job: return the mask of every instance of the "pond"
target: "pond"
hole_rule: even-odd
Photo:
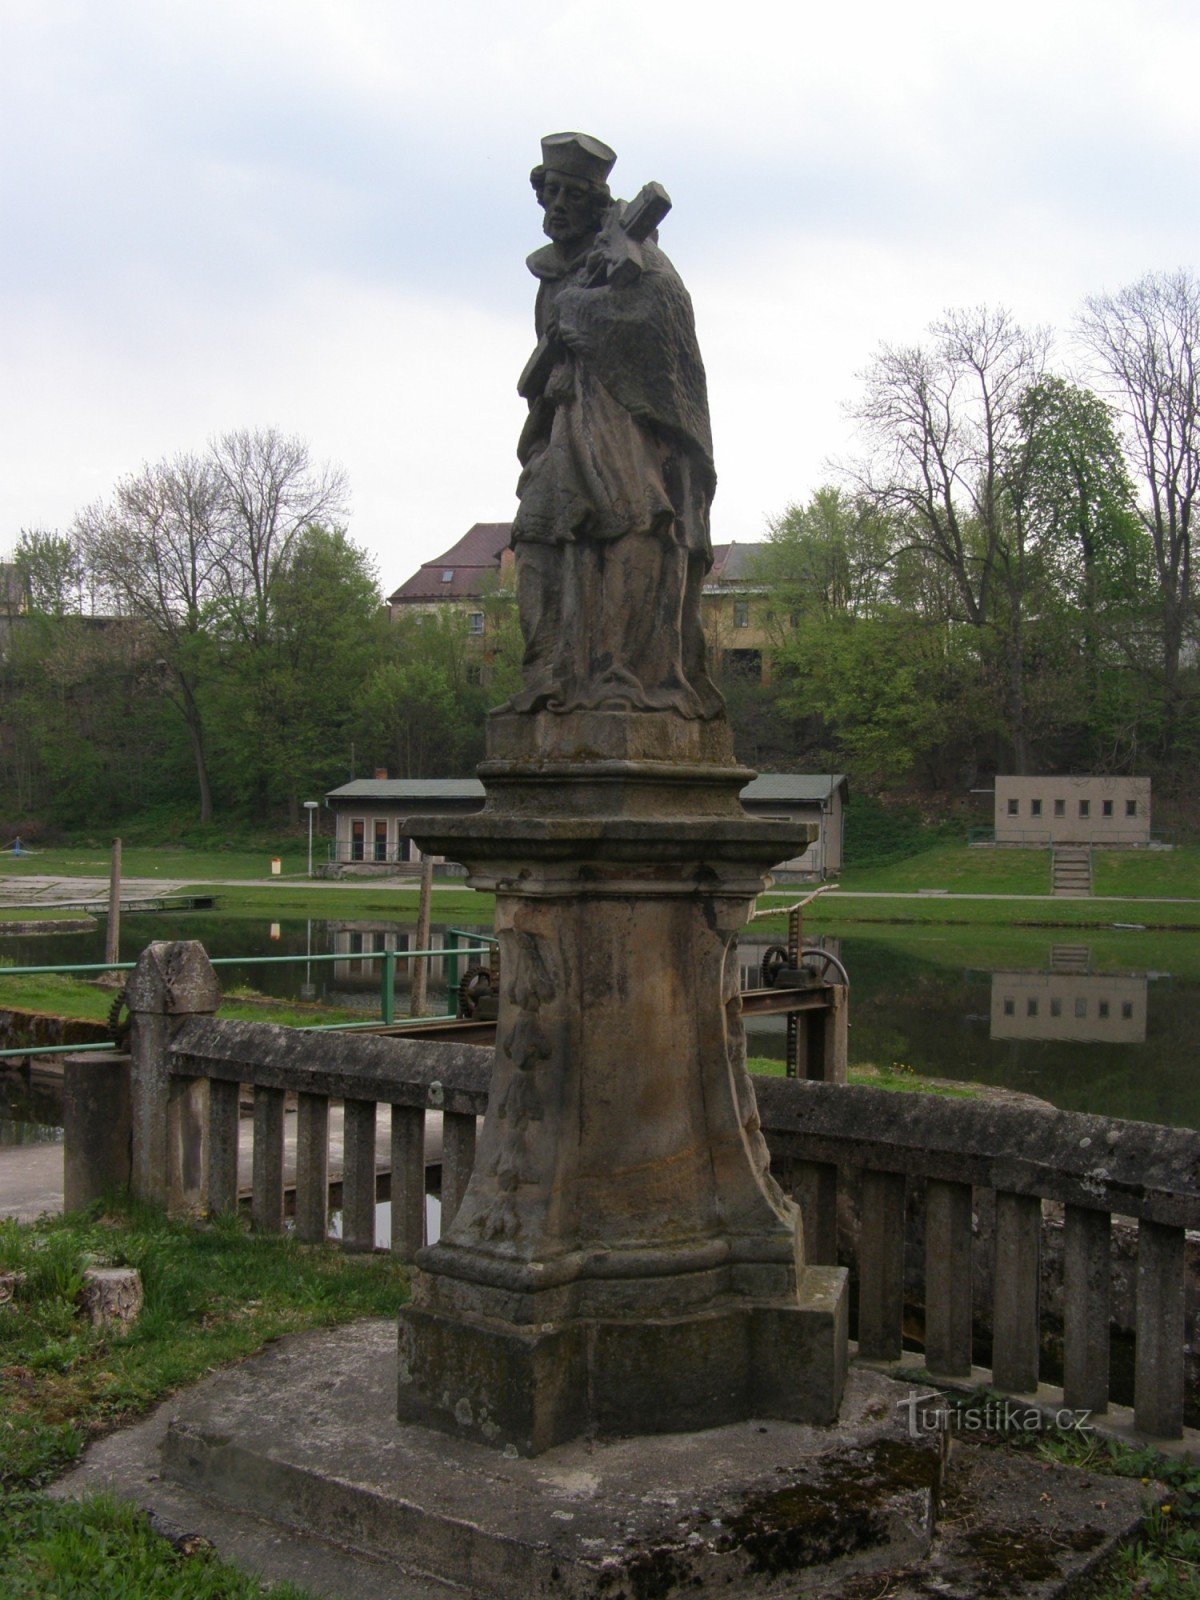
[[[1200,988],[1195,934],[1095,933],[924,927],[878,930],[826,942],[843,960],[851,976],[850,1065],[901,1065],[932,1076],[987,1083],[1033,1093],[1062,1108],[1200,1128],[1200,1075],[1196,1022]],[[361,1009],[364,1019],[379,1012],[379,950],[410,948],[412,924],[377,919],[267,920],[212,912],[127,916],[122,927],[122,959],[132,959],[154,938],[198,938],[213,956],[245,956],[246,965],[220,971],[225,987],[247,985],[267,995]],[[13,965],[88,962],[102,959],[103,932],[0,939],[0,956]],[[53,1124],[52,1096],[14,1082],[0,1079],[0,1143],[41,1136],[34,1129]],[[786,1022],[777,1017],[754,1019],[746,1030],[750,1055],[783,1059]],[[758,986],[761,955],[779,936],[755,932],[740,943],[743,987]],[[452,1011],[446,961],[430,963],[429,1010]],[[408,978],[404,962],[396,963],[396,1016],[408,1013]],[[310,957],[293,965],[266,964],[265,954]],[[441,945],[447,929],[436,925],[430,943]],[[490,924],[466,925],[469,933],[489,932]],[[336,961],[312,961],[318,955],[338,955]]]

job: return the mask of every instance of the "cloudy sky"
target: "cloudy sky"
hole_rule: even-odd
[[[719,482],[713,537],[752,541],[787,502],[806,497],[855,443],[845,407],[878,343],[914,341],[945,307],[1004,303],[1024,321],[1067,329],[1085,294],[1116,288],[1150,270],[1198,266],[1200,8],[1191,0],[1015,0],[988,8],[941,0],[719,4],[670,0],[419,0],[0,0],[0,553],[27,527],[61,527],[125,473],[237,426],[271,426],[306,437],[315,456],[341,462],[352,484],[351,534],[375,554],[386,590],[476,522],[511,516],[521,410],[513,385],[530,347],[533,287],[523,259],[542,239],[527,175],[543,133],[581,127],[619,151],[612,187],[626,197],[654,177],[676,202],[661,239],[691,289],[708,372]]]

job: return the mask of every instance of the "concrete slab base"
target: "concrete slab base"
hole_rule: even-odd
[[[178,1530],[207,1534],[222,1554],[272,1578],[291,1577],[339,1600],[426,1600],[462,1593],[498,1600],[568,1597],[572,1600],[665,1600],[676,1594],[795,1596],[1058,1594],[1138,1523],[1139,1486],[962,1445],[947,1453],[941,1435],[907,1436],[909,1387],[868,1371],[851,1371],[840,1423],[830,1430],[788,1422],[740,1423],[695,1434],[569,1443],[532,1460],[394,1421],[394,1324],[373,1322],[288,1339],[165,1404],[151,1420],[99,1444],[55,1492],[76,1495],[103,1487],[133,1498]]]

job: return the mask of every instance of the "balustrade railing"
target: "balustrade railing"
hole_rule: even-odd
[[[1166,1440],[1182,1434],[1185,1374],[1186,1230],[1200,1228],[1200,1133],[1026,1105],[902,1093],[832,1083],[756,1079],[758,1113],[777,1179],[801,1204],[808,1261],[833,1265],[839,1254],[839,1210],[857,1193],[857,1230],[842,1227],[842,1254],[857,1271],[858,1358],[891,1363],[904,1357],[909,1198],[923,1195],[923,1350],[908,1356],[937,1379],[974,1381],[972,1271],[980,1251],[991,1251],[991,1382],[1002,1391],[1023,1395],[1038,1391],[1043,1329],[1041,1298],[1044,1207],[1063,1208],[1063,1405],[1102,1414],[1108,1407],[1113,1217],[1137,1221],[1134,1422],[1143,1434]],[[255,1227],[276,1232],[284,1226],[285,1108],[295,1098],[295,1227],[306,1241],[325,1238],[328,1224],[330,1106],[340,1101],[343,1111],[342,1238],[349,1251],[374,1248],[376,1201],[391,1195],[391,1249],[410,1261],[423,1240],[427,1116],[441,1113],[443,1226],[454,1217],[474,1164],[476,1122],[486,1109],[492,1052],[479,1046],[411,1038],[327,1034],[215,1017],[217,989],[200,946],[151,946],[131,982],[132,1183],[136,1192],[176,1205],[228,1210],[239,1204],[238,1154],[242,1091],[253,1095],[251,1214]],[[390,1150],[382,1163],[376,1154],[378,1107],[390,1107]],[[986,1209],[993,1220],[987,1239],[979,1223]],[[94,1101],[86,1132],[98,1137]]]

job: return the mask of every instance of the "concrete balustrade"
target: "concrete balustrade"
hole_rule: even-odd
[[[905,1094],[820,1082],[760,1078],[755,1095],[775,1174],[801,1204],[807,1260],[832,1265],[837,1255],[839,1197],[858,1189],[859,1356],[892,1361],[903,1353],[907,1197],[924,1195],[924,1350],[913,1354],[937,1378],[972,1375],[972,1262],[980,1247],[973,1219],[995,1198],[991,1381],[1008,1393],[1032,1393],[1039,1380],[1043,1204],[1063,1206],[1063,1404],[1102,1413],[1108,1405],[1113,1215],[1138,1222],[1135,1389],[1135,1426],[1152,1438],[1178,1438],[1183,1428],[1186,1286],[1185,1230],[1200,1228],[1200,1133],[1019,1105]],[[443,1112],[442,1196],[444,1224],[458,1208],[474,1165],[476,1120],[486,1110],[492,1051],[464,1044],[308,1031],[216,1018],[197,945],[173,965],[156,946],[140,1003],[164,1005],[142,1026],[132,1054],[132,1188],[182,1209],[230,1210],[238,1203],[237,1152],[241,1094],[252,1090],[254,1127],[251,1214],[254,1226],[276,1232],[284,1226],[284,1116],[289,1097],[296,1101],[296,1229],[303,1239],[325,1238],[328,1223],[330,1103],[344,1104],[343,1235],[346,1249],[373,1249],[375,1200],[391,1192],[393,1252],[413,1260],[424,1236],[426,1112]],[[90,1173],[106,1173],[131,1116],[123,1094],[88,1095],[81,1086],[67,1100],[66,1161],[74,1203],[88,1203]],[[391,1107],[390,1180],[377,1169],[375,1129],[378,1105]],[[163,977],[181,971],[204,1009],[193,1015]],[[72,1072],[123,1070],[110,1059]]]

